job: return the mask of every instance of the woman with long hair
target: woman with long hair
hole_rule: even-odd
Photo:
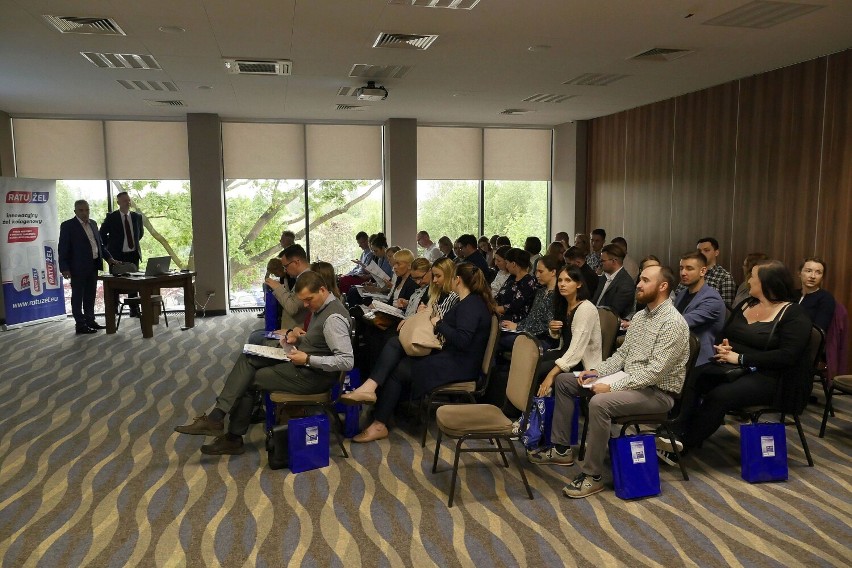
[[[506,268],[506,257],[508,252],[512,248],[509,246],[501,246],[495,250],[494,257],[494,265],[497,272],[494,279],[491,284],[492,293],[496,296],[511,276]]]
[[[732,307],[738,306],[742,302],[750,297],[748,281],[752,270],[755,265],[764,261],[768,260],[768,256],[764,253],[760,252],[747,253],[742,265],[743,271],[743,281],[737,289]]]
[[[340,397],[340,401],[349,404],[376,403],[374,422],[352,440],[359,443],[385,438],[388,434],[387,425],[400,399],[404,386],[410,385],[412,397],[419,398],[434,388],[455,382],[468,381],[477,376],[480,370],[491,328],[491,318],[495,308],[490,288],[482,271],[471,263],[462,262],[457,266],[452,285],[460,300],[442,317],[436,314],[431,317],[436,333],[444,337],[444,348],[423,357],[411,357],[406,355],[397,337],[389,340],[370,376],[363,385],[351,393]],[[377,399],[376,392],[379,387],[383,387]]]
[[[529,313],[524,319],[517,323],[507,320],[501,320],[501,328],[505,331],[527,332],[541,340],[545,348],[552,348],[556,343],[548,333],[548,326],[553,316],[554,296],[557,280],[557,274],[562,265],[557,257],[545,255],[540,258],[536,268],[536,278],[540,287],[536,291]],[[500,340],[500,350],[510,350],[517,336],[513,333],[506,333]]]
[[[528,252],[522,249],[512,248],[507,252],[506,261],[506,269],[511,275],[496,297],[497,313],[501,316],[501,320],[506,320],[517,323],[527,316],[532,305],[537,286],[535,278],[529,274],[530,264],[530,256]]]

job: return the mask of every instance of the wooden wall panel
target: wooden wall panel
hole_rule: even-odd
[[[849,246],[852,239],[852,49],[829,57],[827,63],[825,126],[823,146],[822,174],[820,186],[819,213],[817,218],[816,255],[825,259],[828,264],[826,286],[848,309],[852,308],[852,253]]]
[[[670,218],[672,187],[672,152],[675,99],[664,101],[630,110],[626,114],[626,127],[627,139],[625,161],[625,203],[624,236],[627,240],[630,253],[637,261],[649,254],[655,254],[666,262],[669,255],[670,223],[666,221]],[[613,232],[609,239],[617,235]]]
[[[738,82],[732,82],[677,98],[674,137],[671,256],[670,263],[676,265],[680,255],[695,248],[697,239],[712,235],[721,243],[720,263],[730,269],[737,266],[731,263],[731,208],[733,203],[736,148]],[[739,269],[731,273],[739,280]]]
[[[741,80],[736,186],[733,210],[732,262],[741,263],[746,253],[758,250],[794,266],[813,249],[818,201],[819,171],[825,86],[825,59],[823,58]]]
[[[589,128],[589,187],[595,189],[587,195],[588,210],[586,232],[599,227],[604,228],[608,234],[623,233],[624,227],[625,146],[626,122],[623,112],[592,121]]]

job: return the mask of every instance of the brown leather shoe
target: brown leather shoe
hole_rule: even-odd
[[[224,427],[223,422],[213,422],[205,413],[200,416],[196,417],[191,424],[175,427],[175,431],[179,433],[193,435],[216,436],[221,436],[224,432]]]
[[[231,440],[228,435],[222,435],[215,438],[214,442],[211,444],[201,446],[201,452],[207,455],[239,455],[245,452],[242,437]]]
[[[352,438],[353,442],[360,443],[364,443],[387,438],[389,434],[386,426],[374,422],[363,431],[354,437]]]
[[[376,403],[377,397],[375,392],[360,392],[355,391],[343,394],[338,399],[339,402],[348,405],[358,405],[362,404],[371,405]]]

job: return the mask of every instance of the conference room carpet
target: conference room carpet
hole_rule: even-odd
[[[249,331],[259,325],[254,312],[197,320],[196,329],[181,332],[177,313],[167,329],[160,323],[153,339],[143,340],[136,320],[125,321],[116,335],[74,336],[72,320],[28,327],[0,334],[0,546],[4,566],[470,566],[848,566],[852,557],[852,400],[840,398],[825,440],[817,437],[821,405],[806,410],[803,421],[817,467],[807,468],[795,428],[788,428],[789,481],[752,485],[740,479],[738,425],[730,422],[687,461],[691,481],[682,481],[679,470],[661,464],[662,495],[632,502],[621,501],[611,489],[582,501],[565,499],[560,490],[579,468],[526,466],[536,499],[528,500],[516,470],[500,467],[494,454],[463,456],[455,507],[446,508],[451,451],[445,444],[438,474],[430,473],[434,436],[422,451],[413,426],[394,428],[389,439],[366,445],[352,444],[349,460],[334,453],[330,467],[298,474],[268,469],[261,427],[252,427],[244,456],[216,458],[200,454],[201,437],[175,435],[172,428],[209,409]]]

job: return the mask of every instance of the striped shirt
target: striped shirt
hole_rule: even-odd
[[[689,328],[683,317],[668,298],[652,310],[646,308],[636,313],[627,332],[624,343],[617,351],[597,368],[599,375],[604,376],[624,370],[628,376],[611,384],[611,391],[636,390],[651,386],[655,386],[670,393],[680,393],[683,386],[689,354]]]

